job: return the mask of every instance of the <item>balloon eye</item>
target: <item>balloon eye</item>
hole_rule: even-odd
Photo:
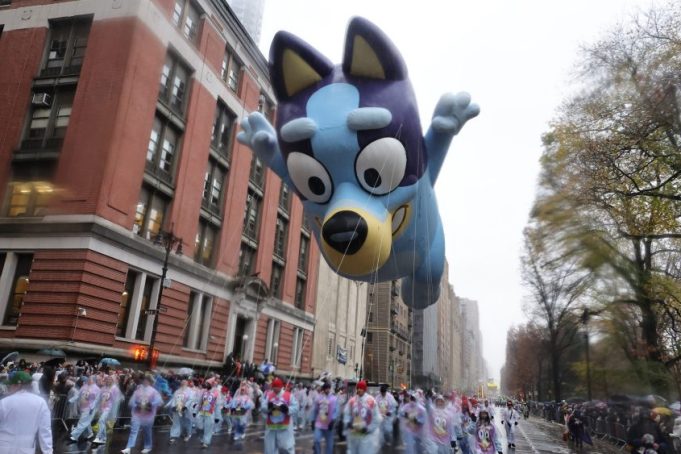
[[[314,194],[319,196],[324,194],[325,190],[325,186],[323,182],[320,177],[313,176],[308,179],[308,186],[310,190]]]
[[[290,152],[287,158],[287,166],[290,177],[298,192],[306,199],[315,203],[322,204],[328,202],[333,192],[333,184],[330,176],[325,167],[317,160],[311,156],[298,152]]]
[[[385,195],[397,188],[404,177],[407,163],[406,151],[402,143],[397,139],[386,137],[377,140],[369,144],[358,154],[355,164],[356,177],[361,186],[368,192],[375,195]]]

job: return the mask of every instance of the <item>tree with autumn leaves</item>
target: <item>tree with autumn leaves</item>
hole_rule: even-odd
[[[593,314],[590,325],[595,352],[607,345],[628,362],[629,388],[634,382],[640,392],[669,396],[678,394],[681,362],[681,7],[675,2],[638,14],[630,23],[619,26],[594,45],[585,48],[580,68],[581,91],[565,101],[543,139],[544,146],[538,192],[525,235],[526,245],[522,260],[525,283],[528,289],[528,311],[533,325],[542,329],[544,339],[555,338],[559,315],[566,320],[566,332],[561,335],[566,342],[579,342],[580,336],[571,338],[570,330],[586,329],[577,323],[579,315],[586,308]],[[546,357],[554,364],[562,346],[554,341],[546,346]],[[551,294],[542,289],[561,289],[557,312],[547,305]],[[555,396],[560,397],[560,382],[554,365],[551,373]],[[579,363],[571,369],[580,370]]]

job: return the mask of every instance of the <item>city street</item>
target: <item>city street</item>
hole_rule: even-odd
[[[154,452],[177,453],[212,453],[237,452],[248,454],[263,453],[263,425],[253,426],[248,428],[246,441],[237,443],[233,442],[224,430],[213,437],[212,443],[209,449],[201,449],[200,438],[195,436],[186,443],[180,440],[173,445],[168,444],[168,428],[158,429],[154,434]],[[501,436],[504,453],[555,454],[567,454],[575,451],[568,448],[561,438],[562,427],[554,423],[549,423],[539,418],[532,418],[520,422],[519,430],[516,436],[516,450],[508,450],[504,432],[497,423],[497,428]],[[117,453],[124,448],[127,441],[128,430],[116,430],[112,444],[108,449],[104,446],[94,449],[90,443],[85,441],[78,444],[66,443],[63,436],[56,442],[55,452],[75,454],[89,452],[102,454],[107,453]],[[296,453],[312,453],[313,435],[311,431],[304,431],[296,436]],[[592,448],[586,445],[582,453],[595,454],[614,454],[619,451],[613,446],[596,440],[596,445]],[[402,445],[394,448],[383,448],[382,453],[400,453],[405,451]],[[336,442],[336,453],[343,453],[347,450],[344,442]],[[142,439],[138,438],[138,453],[142,446]]]

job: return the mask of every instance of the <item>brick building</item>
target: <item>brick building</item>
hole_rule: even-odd
[[[181,238],[182,254],[170,253],[155,344],[160,350],[159,364],[220,365],[230,351],[257,362],[271,358],[282,372],[309,375],[319,252],[303,222],[301,202],[235,138],[239,119],[257,108],[271,116],[273,95],[268,81],[267,63],[224,0],[4,0],[0,2],[0,245],[0,349],[62,348],[72,354],[90,355],[94,352],[125,359],[136,345],[149,344],[158,294],[164,250],[153,241],[162,230]]]

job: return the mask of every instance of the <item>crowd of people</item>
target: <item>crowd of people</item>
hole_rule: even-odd
[[[662,454],[679,454],[681,434],[681,406],[677,404],[668,405],[660,403],[654,396],[640,397],[617,396],[609,401],[571,402],[531,402],[526,405],[537,415],[564,425],[564,439],[579,448],[585,443],[592,444],[592,437],[603,438],[623,446],[628,452],[635,453],[644,452]]]
[[[187,443],[195,436],[203,447],[211,446],[214,433],[225,430],[236,444],[242,441],[250,424],[264,423],[264,453],[294,452],[297,434],[306,431],[314,431],[314,452],[332,453],[337,439],[346,440],[348,453],[376,453],[385,445],[403,444],[407,453],[451,453],[460,450],[465,454],[491,454],[503,451],[494,418],[494,407],[489,401],[452,393],[444,395],[431,390],[403,390],[391,392],[385,384],[372,391],[365,381],[351,383],[321,379],[307,385],[293,383],[285,377],[276,377],[268,367],[258,367],[259,373],[228,375],[184,369],[174,372],[143,373],[123,368],[96,367],[85,363],[52,367],[21,362],[0,372],[0,444],[17,438],[10,430],[20,431],[26,452],[34,452],[36,437],[43,453],[52,453],[52,424],[56,420],[72,422],[65,437],[73,444],[89,438],[94,446],[108,444],[114,427],[129,427],[128,442],[122,454],[130,453],[138,446],[137,439],[141,432],[143,454],[153,449],[153,427],[159,417],[170,418],[170,444]],[[509,448],[515,448],[514,434],[522,413],[510,400],[507,405],[497,416],[506,433]],[[7,407],[30,409],[41,417],[35,419],[23,414],[22,421],[38,421],[33,429],[27,424],[12,428],[4,425],[5,418],[14,418],[17,413]]]

